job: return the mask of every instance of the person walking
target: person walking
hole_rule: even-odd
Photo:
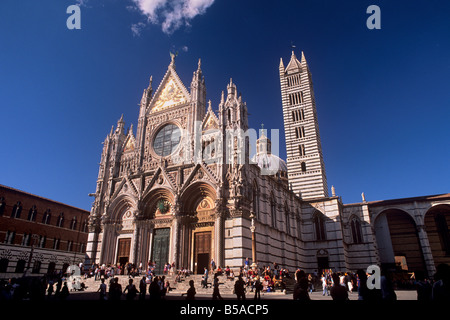
[[[99,292],[100,292],[99,298],[100,300],[104,300],[108,299],[106,297],[106,291],[107,287],[105,283],[105,279],[103,279],[105,278],[101,279],[101,283],[98,290],[96,291]]]
[[[192,280],[190,280],[189,283],[190,288],[188,289],[186,297],[186,300],[195,300],[195,296],[196,292],[194,285],[194,281]]]
[[[234,290],[238,300],[245,300],[245,283],[241,275],[240,275],[234,286]]]
[[[219,280],[217,275],[218,274],[214,275],[213,286],[213,295],[212,299],[215,300],[219,299],[222,300],[223,300],[222,296],[220,295],[219,288]]]
[[[293,298],[294,300],[303,301],[309,301],[310,299],[308,292],[308,280],[306,276],[306,273],[302,270],[296,272],[296,280],[297,281],[294,287]]]
[[[322,294],[324,297],[326,293],[328,297],[329,296],[328,287],[328,282],[326,274],[324,274],[326,273],[322,274],[322,279],[321,277],[323,291]]]
[[[140,279],[139,288],[139,300],[145,300],[145,297],[147,289],[146,276],[143,276],[141,280]]]
[[[330,288],[330,293],[334,301],[344,301],[348,300],[348,294],[347,289],[343,283],[341,285],[339,275],[333,272],[332,277],[334,283],[331,289]]]
[[[124,290],[123,293],[124,295],[126,292],[126,300],[134,300],[138,292],[138,291],[133,283],[133,279],[130,278],[129,281],[129,283]]]
[[[254,300],[260,300],[261,298],[260,291],[261,293],[262,287],[263,287],[261,282],[260,279],[259,275],[257,275],[254,281],[255,281],[254,285],[255,291]]]

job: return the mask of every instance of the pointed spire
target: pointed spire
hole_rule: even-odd
[[[208,103],[208,111],[212,111],[211,100],[209,100]]]
[[[280,58],[280,62],[279,66],[280,70],[282,67],[284,71],[284,65],[283,60],[284,59]]]
[[[201,58],[199,58],[198,63],[198,67],[197,71],[201,71]]]
[[[222,105],[225,101],[224,95],[224,91],[222,89],[221,96],[221,100],[220,102]]]
[[[124,119],[122,118],[124,117],[122,112],[121,118],[118,120],[118,124],[123,123],[124,123]]]
[[[303,51],[302,50],[301,63],[302,64],[306,66],[308,66],[305,56]]]

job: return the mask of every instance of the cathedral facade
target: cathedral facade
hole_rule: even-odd
[[[160,273],[165,263],[175,263],[177,268],[186,268],[200,274],[213,258],[217,266],[242,267],[246,257],[261,266],[276,263],[291,270],[300,267],[308,273],[330,268],[340,271],[364,269],[370,265],[390,264],[433,273],[438,262],[450,262],[450,238],[448,230],[450,223],[450,194],[388,201],[368,202],[363,198],[361,203],[344,205],[332,186],[329,196],[310,69],[303,54],[299,61],[293,51],[286,68],[281,60],[279,66],[287,156],[287,163],[272,153],[271,142],[265,130],[256,131],[248,127],[248,108],[232,79],[222,93],[217,113],[212,110],[211,102],[207,102],[204,76],[199,62],[188,91],[176,72],[174,56],[158,87],[153,90],[152,77],[142,96],[136,134],[132,125],[127,131],[122,116],[104,141],[94,201],[89,220],[89,237],[86,251],[91,263],[114,264],[155,262]]]

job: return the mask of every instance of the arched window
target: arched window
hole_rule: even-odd
[[[47,209],[44,214],[43,216],[42,223],[45,224],[50,224],[51,214],[51,210],[49,209]]]
[[[59,227],[64,227],[64,214],[65,213],[61,212],[58,218],[56,226]]]
[[[86,219],[83,221],[82,228],[81,232],[82,231],[83,232],[88,232],[88,223]]]
[[[36,220],[37,210],[36,206],[34,204],[30,209],[28,213],[28,217],[27,220],[30,221],[34,221]]]
[[[306,163],[305,162],[301,162],[301,170],[302,172],[306,172]]]
[[[70,229],[75,230],[77,225],[77,220],[75,216],[74,216],[71,221],[70,228]]]
[[[291,232],[290,228],[291,230],[290,223],[290,217],[289,212],[287,207],[287,203],[285,206],[285,218],[286,228],[286,232],[289,236]]]
[[[6,258],[1,258],[0,261],[0,273],[6,273],[7,271],[8,266],[9,262],[10,261]]]
[[[297,236],[300,240],[302,239],[301,232],[301,221],[299,217],[298,219],[299,215],[298,214],[296,219],[297,227]]]
[[[351,220],[351,224],[352,242],[355,244],[359,244],[363,242],[362,238],[362,234],[361,225],[359,218],[355,217],[354,216]]]
[[[3,216],[5,210],[6,204],[5,199],[4,197],[0,197],[0,216]]]
[[[319,241],[326,240],[326,235],[325,222],[324,217],[322,213],[317,212],[314,217],[313,220],[315,230],[316,240]]]
[[[13,207],[12,213],[11,214],[11,218],[20,218],[20,215],[22,210],[22,206],[20,201],[18,201]]]
[[[25,269],[26,261],[24,260],[18,260],[16,266],[15,272],[18,273],[23,273]]]
[[[273,228],[277,228],[277,226],[276,219],[277,221],[276,212],[276,204],[272,195],[270,203],[271,211],[272,226]]]

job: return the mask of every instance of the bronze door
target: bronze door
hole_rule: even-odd
[[[194,266],[196,266],[195,272],[198,274],[203,274],[205,266],[209,270],[209,265],[211,250],[211,232],[199,232],[195,234],[194,251]]]
[[[121,264],[119,265],[124,265],[128,262],[129,262],[130,249],[131,245],[131,238],[125,238],[123,239],[119,239],[118,245],[117,262]]]

